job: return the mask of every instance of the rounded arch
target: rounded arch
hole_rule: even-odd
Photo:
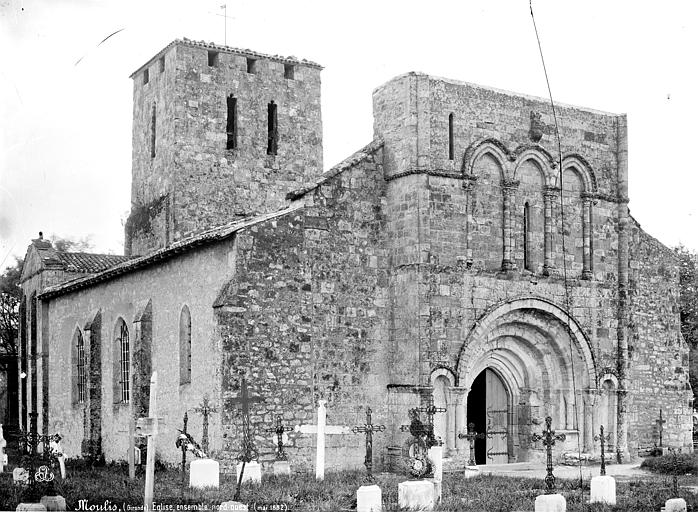
[[[538,151],[533,149],[527,150],[518,157],[514,164],[514,179],[518,181],[519,177],[518,172],[522,165],[528,162],[532,162],[540,174],[542,183],[545,186],[549,186],[553,184],[554,180],[554,175],[548,161],[540,155]]]
[[[583,368],[586,385],[595,387],[598,381],[594,356],[590,341],[577,321],[562,308],[552,302],[545,299],[534,297],[521,297],[503,301],[494,305],[482,314],[464,338],[458,358],[457,367],[457,376],[464,384],[467,380],[466,370],[473,370],[477,362],[473,362],[472,354],[479,350],[485,355],[485,346],[489,340],[488,334],[496,328],[508,315],[519,310],[538,311],[557,322],[557,332],[563,333],[567,330],[586,368]],[[554,350],[565,358],[569,356],[569,347],[559,346]],[[560,341],[557,336],[550,336],[546,339],[554,348]],[[464,357],[466,349],[469,357]]]
[[[493,138],[482,139],[471,144],[466,150],[464,154],[462,169],[463,174],[472,175],[475,163],[482,157],[486,155],[490,156],[499,164],[502,174],[502,179],[505,179],[507,172],[506,173],[510,153],[504,144],[498,140]]]
[[[594,171],[588,161],[578,154],[574,153],[568,153],[563,156],[562,163],[562,168],[563,172],[568,169],[572,169],[577,172],[580,177],[584,187],[584,192],[589,193],[597,193],[597,183]],[[556,177],[556,186],[559,178]]]

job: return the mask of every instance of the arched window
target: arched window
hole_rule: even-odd
[[[189,309],[186,305],[182,308],[180,316],[179,329],[179,349],[180,359],[179,363],[180,371],[180,385],[190,383],[191,381],[191,317]]]
[[[74,337],[75,369],[76,388],[75,397],[76,403],[81,404],[85,402],[87,398],[87,386],[86,363],[86,357],[83,334],[80,329],[76,329]]]
[[[115,391],[120,392],[120,403],[128,403],[130,400],[130,344],[128,327],[122,318],[118,320],[116,328],[116,350],[118,350],[118,369],[115,373],[116,381]],[[118,401],[117,396],[114,401]]]

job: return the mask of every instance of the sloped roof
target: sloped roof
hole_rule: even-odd
[[[66,271],[70,272],[93,273],[100,272],[131,259],[130,257],[121,255],[98,254],[94,253],[78,252],[58,252],[57,250],[56,255],[63,264]]]
[[[265,221],[291,213],[302,208],[303,204],[297,204],[272,213],[250,217],[222,225],[205,231],[178,241],[167,247],[143,256],[131,258],[101,272],[69,281],[61,284],[46,288],[38,297],[44,300],[87,287],[154,264],[164,260],[172,258],[181,253],[187,252],[195,248],[211,244],[225,239],[243,229]]]

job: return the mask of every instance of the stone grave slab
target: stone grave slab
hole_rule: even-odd
[[[542,495],[537,497],[535,501],[535,512],[566,512],[566,499],[560,494],[552,494],[548,495]]]
[[[441,496],[443,476],[443,446],[434,446],[428,449],[428,456],[433,465],[433,473],[434,495],[435,503],[439,503],[441,500]]]
[[[377,485],[372,485],[368,486],[361,486],[357,491],[357,512],[382,512],[382,493],[380,487]]]
[[[242,483],[250,482],[254,484],[261,484],[261,467],[259,463],[255,461],[253,461],[245,464],[244,472],[243,476]],[[241,470],[242,472],[242,463],[238,463],[236,466],[236,481],[239,481]]]
[[[21,503],[16,507],[15,511],[45,511],[47,510],[45,506],[43,504],[39,503]]]
[[[435,503],[434,486],[432,481],[428,480],[413,480],[398,483],[398,507],[409,510],[430,511],[434,509]]]
[[[40,501],[41,504],[44,505],[47,511],[66,511],[66,502],[64,497],[57,495],[53,496],[43,496]]]
[[[280,460],[276,460],[272,466],[274,476],[290,476],[290,464],[288,461]]]
[[[218,488],[219,486],[219,464],[217,461],[210,459],[198,459],[191,462],[190,467],[190,487],[199,488],[211,487]]]
[[[687,512],[687,506],[686,501],[682,498],[673,498],[666,501],[664,509],[665,512]]]
[[[480,469],[475,466],[466,466],[464,470],[463,477],[466,479],[472,478],[480,475],[481,473]]]
[[[594,476],[591,480],[590,503],[597,503],[595,502],[605,503],[612,506],[616,505],[616,483],[614,478],[610,476]]]

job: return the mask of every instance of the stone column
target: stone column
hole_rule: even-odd
[[[467,440],[459,438],[457,434],[466,433],[467,429],[467,395],[471,388],[463,387],[451,387],[451,394],[452,402],[455,412],[454,416],[455,442],[455,449],[459,455],[469,456],[469,445]]]
[[[515,265],[512,253],[513,240],[511,216],[511,208],[512,198],[518,186],[519,181],[506,181],[502,183],[503,201],[503,253],[502,270],[506,271],[515,269]]]
[[[470,175],[466,175],[462,185],[465,192],[465,198],[466,202],[465,207],[465,215],[466,219],[465,224],[465,233],[466,265],[471,266],[473,261],[472,236],[471,231],[472,224],[473,198],[472,189],[478,176]]]
[[[553,249],[553,223],[552,208],[553,202],[556,196],[556,189],[552,187],[546,187],[543,194],[544,200],[544,260],[543,275],[550,275],[554,268]]]
[[[582,278],[588,280],[593,279],[592,264],[591,241],[591,232],[592,206],[593,202],[591,197],[588,195],[583,195],[582,198],[583,244],[583,267]]]

